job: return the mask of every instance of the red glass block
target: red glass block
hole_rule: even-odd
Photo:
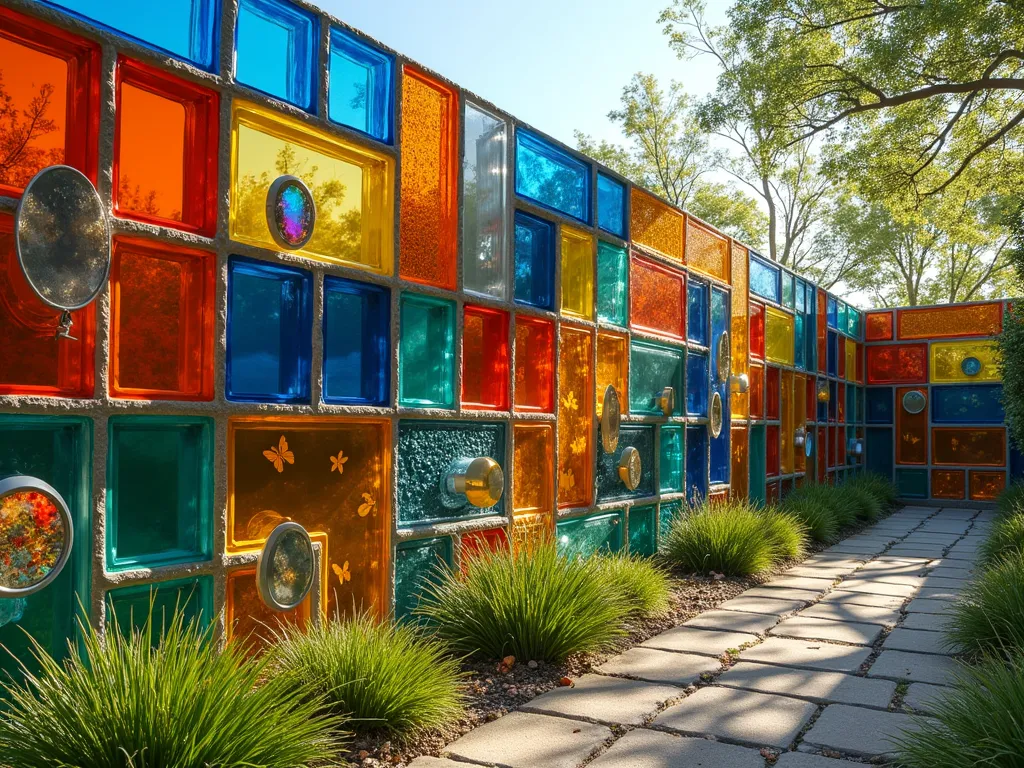
[[[969,491],[971,500],[991,501],[996,499],[1006,487],[1006,472],[993,472],[972,470],[969,474]]]
[[[812,375],[806,379],[806,417],[808,421],[815,421],[817,412],[817,399],[816,378]]]
[[[767,477],[774,477],[780,475],[780,434],[778,425],[768,425],[766,428],[766,469]]]
[[[842,382],[838,382],[837,407],[837,422],[840,424],[845,424],[846,385]]]
[[[817,295],[817,319],[816,323],[817,335],[817,352],[818,372],[822,373],[826,373],[827,357],[827,297],[824,291],[818,290]]]
[[[274,633],[290,626],[305,626],[311,618],[312,600],[310,594],[294,609],[284,612],[278,612],[269,608],[259,595],[255,567],[245,567],[228,571],[226,579],[225,620],[226,640],[244,644],[248,655],[256,656],[273,642]]]
[[[462,379],[462,406],[468,409],[509,410],[509,317],[506,312],[467,304],[464,309]]]
[[[868,312],[865,316],[865,337],[866,341],[888,341],[893,339],[893,315],[892,311],[885,311],[883,312]]]
[[[710,505],[723,504],[728,502],[729,498],[729,490],[722,490],[708,495],[708,502]]]
[[[927,391],[922,388],[897,388],[895,392],[896,414],[896,464],[913,464],[920,465],[928,463],[928,444],[927,440],[928,418],[928,408],[917,414],[908,413],[902,406],[904,396],[909,392],[916,391],[927,397]]]
[[[634,254],[630,262],[630,323],[633,328],[676,339],[685,339],[685,274],[639,257]]]
[[[780,369],[769,365],[766,370],[767,375],[766,400],[766,420],[778,420],[780,417],[781,403],[781,392]]]
[[[965,493],[965,470],[944,470],[934,469],[931,473],[931,490],[930,494],[931,498],[952,499],[964,499]]]
[[[467,567],[469,559],[480,553],[495,552],[509,548],[509,540],[507,530],[503,527],[466,533],[461,536],[461,564],[464,571]]]
[[[911,384],[928,383],[928,346],[925,342],[915,344],[902,344],[867,347],[867,384],[893,384],[906,383]]]
[[[826,426],[818,427],[817,434],[817,442],[815,455],[817,459],[817,478],[819,483],[824,483],[826,479],[826,460],[828,451],[827,442],[828,433]]]
[[[751,364],[748,374],[749,378],[749,407],[751,419],[757,420],[764,419],[765,407],[764,365]]]
[[[764,359],[765,351],[765,313],[764,306],[757,303],[751,302],[750,307],[750,330],[749,334],[750,344],[750,355],[755,358],[760,359]]]
[[[517,314],[515,322],[515,410],[552,413],[554,409],[554,325],[551,321]]]
[[[780,497],[780,485],[778,481],[766,484],[766,503],[770,504],[774,504],[778,502]]]
[[[848,343],[846,337],[839,335],[837,341],[838,341],[837,350],[838,358],[837,362],[838,368],[837,375],[840,380],[846,378],[846,344]]]

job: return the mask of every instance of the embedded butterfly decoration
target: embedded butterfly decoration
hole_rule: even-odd
[[[283,472],[285,462],[291,465],[295,463],[294,453],[288,449],[288,444],[284,435],[281,434],[277,448],[272,447],[270,450],[263,451],[263,455],[271,462],[279,473]]]
[[[350,457],[345,457],[340,449],[336,457],[332,455],[330,458],[332,464],[331,468],[331,472],[338,471],[340,476],[344,470],[344,464],[348,462]]]
[[[343,566],[339,567],[336,563],[332,563],[332,570],[338,578],[341,584],[351,581],[351,573],[349,567],[349,561],[345,561]]]
[[[376,500],[368,493],[362,493],[363,503],[358,506],[358,515],[361,517],[365,517],[371,512],[376,512]]]

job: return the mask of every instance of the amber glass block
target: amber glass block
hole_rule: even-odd
[[[685,274],[638,257],[634,253],[630,263],[630,323],[632,327],[651,333],[685,340]]]
[[[837,401],[836,405],[837,409],[837,421],[841,424],[845,423],[846,419],[846,391],[844,383],[840,382],[837,388]]]
[[[554,324],[550,321],[517,314],[515,330],[515,410],[549,413],[554,412]]]
[[[928,379],[928,345],[921,343],[878,346],[867,347],[867,384],[914,383],[926,383]]]
[[[1001,377],[998,368],[998,347],[995,341],[967,341],[957,342],[932,343],[930,352],[932,383],[957,382],[987,382],[1000,381]],[[974,375],[968,375],[964,368],[964,362],[970,358],[975,358],[980,364],[980,370]]]
[[[780,475],[780,434],[778,425],[768,425],[766,428],[766,469],[768,477],[774,477]]]
[[[290,611],[278,612],[269,608],[260,597],[256,585],[256,567],[244,567],[228,571],[226,578],[225,617],[227,640],[241,642],[251,651],[258,651],[273,641],[274,633],[292,625],[305,625],[311,617],[311,594],[298,607]]]
[[[779,420],[781,409],[781,386],[780,369],[773,366],[766,366],[766,405],[765,418],[768,420]]]
[[[686,220],[686,262],[689,267],[727,282],[730,278],[730,248],[729,239],[688,216]]]
[[[596,406],[598,419],[602,416],[604,393],[609,385],[614,387],[618,396],[621,414],[628,412],[628,376],[629,340],[627,336],[602,331],[597,334],[597,373],[596,386],[597,401]]]
[[[543,542],[552,540],[554,535],[554,516],[550,514],[530,514],[514,516],[512,527],[512,536],[513,548],[517,551],[532,551]]]
[[[682,263],[684,259],[685,215],[634,186],[631,190],[631,235],[634,243],[651,249]]]
[[[922,339],[976,336],[996,336],[1002,331],[1003,304],[993,303],[947,306],[897,310],[897,334],[899,339]]]
[[[592,236],[584,232],[562,225],[561,231],[561,314],[592,320],[594,313],[594,254],[595,242]]]
[[[946,470],[932,469],[931,474],[931,497],[945,499],[965,499],[965,470]]]
[[[748,473],[749,469],[748,428],[744,426],[733,426],[731,430],[731,487],[733,498],[745,499],[748,494],[749,482]]]
[[[749,367],[749,387],[748,389],[750,418],[756,420],[764,418],[765,387],[764,384],[764,365],[751,363]]]
[[[750,356],[756,359],[764,359],[766,343],[765,338],[765,306],[754,302],[749,302],[749,334]]]
[[[936,465],[957,465],[1006,466],[1006,433],[1004,428],[932,428],[932,463]]]
[[[112,397],[185,400],[212,400],[213,390],[216,256],[212,253],[130,238],[115,238],[111,271],[111,332],[110,393]]]
[[[865,316],[865,337],[866,341],[888,341],[893,339],[893,315],[892,311],[885,311],[883,312],[868,312]]]
[[[476,409],[507,410],[509,406],[509,343],[508,312],[481,307],[466,305],[464,309],[462,379],[462,403],[465,408]]]
[[[794,364],[794,320],[792,315],[769,306],[765,307],[764,348],[765,358],[770,361],[790,365]]]
[[[228,426],[228,494],[227,551],[232,552],[260,549],[268,534],[281,522],[294,519],[310,532],[326,535],[327,615],[363,607],[385,614],[389,563],[389,535],[392,527],[390,505],[390,469],[391,427],[389,419],[259,417],[230,418]]]
[[[838,335],[837,340],[837,375],[840,380],[846,378],[847,362],[847,357],[846,350],[848,343],[847,339],[843,335]]]
[[[780,435],[781,449],[781,470],[783,474],[792,474],[795,470],[794,443],[795,415],[794,373],[784,369],[781,373],[781,431]]]
[[[749,335],[748,315],[749,311],[748,296],[748,251],[734,242],[731,251],[731,273],[732,281],[731,304],[731,374],[738,376],[748,373]],[[749,393],[732,392],[730,399],[732,418],[747,418],[749,411]]]
[[[516,515],[538,513],[550,515],[553,511],[553,427],[549,424],[535,424],[522,423],[514,425],[513,431],[514,454],[513,487],[513,510]]]
[[[969,492],[971,500],[993,501],[1004,491],[1006,483],[1006,472],[992,472],[971,470],[969,474]]]
[[[593,346],[593,335],[584,329],[562,325],[559,333],[558,378],[559,382],[558,423],[558,507],[586,506],[591,503],[592,496],[593,382],[591,365]]]
[[[817,352],[818,372],[823,374],[826,370],[827,358],[827,336],[828,332],[827,321],[827,296],[824,291],[818,290],[817,295],[817,318],[816,322],[817,336]]]
[[[402,82],[400,255],[400,277],[417,282],[449,289],[456,288],[457,221],[459,141],[459,113],[458,96],[454,90],[405,65]]]

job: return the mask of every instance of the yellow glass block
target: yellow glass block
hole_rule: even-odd
[[[658,252],[681,263],[684,261],[685,218],[684,214],[634,186],[631,190],[631,231],[633,242]]]
[[[691,217],[687,216],[685,245],[686,249],[686,262],[689,267],[728,283],[730,276],[730,243],[728,238],[714,231]]]
[[[736,376],[748,374],[749,361],[748,316],[749,311],[748,272],[748,250],[734,242],[731,251],[731,275],[732,281],[731,304],[731,373]],[[733,392],[730,399],[731,413],[733,419],[746,419],[749,411],[749,394]]]
[[[554,529],[553,522],[554,518],[552,514],[529,514],[514,516],[512,530],[512,540],[514,549],[518,552],[524,550],[531,553],[540,543],[553,539]]]
[[[558,427],[558,507],[588,506],[592,500],[593,404],[594,400],[592,362],[593,334],[585,329],[562,325],[559,332],[558,372],[559,390],[557,411]]]
[[[793,435],[800,428],[805,427],[806,421],[806,395],[807,377],[803,374],[796,373],[794,377],[793,388]],[[803,447],[798,447],[794,445],[794,472],[806,472],[806,454]]]
[[[856,381],[857,358],[860,347],[858,343],[846,338],[845,349],[845,378],[849,381]]]
[[[603,415],[604,393],[609,385],[614,387],[618,396],[621,413],[628,412],[628,375],[629,341],[627,336],[601,331],[597,337],[597,368],[596,407],[598,419]]]
[[[997,362],[998,351],[996,341],[964,341],[962,342],[933,342],[930,346],[930,374],[932,383],[959,382],[988,382],[1000,380]],[[975,358],[980,364],[980,371],[975,375],[968,375],[964,369],[970,369],[970,363],[963,363],[970,358]]]
[[[390,505],[390,421],[386,419],[327,417],[233,417],[228,423],[228,489],[227,552],[258,550],[272,530],[283,521],[295,520],[312,533],[326,536],[327,615],[363,607],[383,614],[386,610],[387,581],[389,572],[389,535],[392,527]]]
[[[265,213],[268,188],[280,176],[286,174],[297,176],[311,189],[316,205],[317,216],[314,234],[308,244],[292,253],[320,261],[347,265],[382,274],[391,274],[393,270],[394,208],[394,159],[386,154],[375,152],[314,128],[305,123],[246,102],[234,101],[232,109],[232,145],[229,232],[232,239],[255,246],[280,251],[279,247],[271,237]]]
[[[586,233],[563,225],[561,231],[561,314],[592,320],[594,309],[594,238]]]
[[[781,374],[781,421],[780,440],[781,450],[780,457],[782,474],[792,474],[794,470],[794,432],[795,428],[794,419],[795,404],[794,381],[793,371],[782,369]]]
[[[793,365],[794,361],[794,320],[792,315],[766,305],[765,335],[766,359],[771,362]]]
[[[514,461],[513,484],[513,510],[516,515],[538,513],[550,515],[553,511],[553,427],[549,424],[540,424],[518,423],[513,428]]]

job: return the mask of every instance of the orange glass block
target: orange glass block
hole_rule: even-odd
[[[553,427],[549,424],[538,424],[520,423],[514,425],[513,432],[514,460],[512,501],[514,515],[538,513],[550,515],[554,510],[553,497]]]
[[[593,237],[585,232],[562,225],[561,231],[561,314],[589,320],[593,320],[594,310],[594,274],[595,242]]]
[[[748,374],[748,335],[749,331],[748,318],[749,307],[748,302],[748,251],[734,242],[731,249],[731,273],[732,281],[731,304],[731,373],[736,376]],[[731,413],[733,418],[745,419],[749,412],[749,393],[732,392],[730,399]]]
[[[512,527],[512,539],[514,551],[532,551],[544,542],[552,540],[554,535],[553,514],[531,514],[514,517]]]
[[[593,427],[592,419],[594,394],[592,369],[593,334],[585,329],[562,325],[559,332],[558,378],[559,382],[559,400],[557,408],[558,426],[558,507],[587,506],[592,501]]]
[[[273,640],[273,633],[289,626],[305,625],[311,617],[311,594],[294,610],[283,612],[272,611],[262,600],[257,589],[255,567],[244,567],[228,571],[226,578],[225,611],[226,640],[243,643],[251,653],[257,653]]]
[[[235,552],[260,549],[269,533],[281,522],[293,519],[311,532],[326,536],[327,615],[345,614],[362,607],[383,615],[388,609],[386,597],[390,575],[389,537],[392,526],[390,503],[391,427],[390,419],[327,417],[263,417],[232,417],[227,425],[228,483],[227,552]]]
[[[782,474],[792,474],[795,470],[794,441],[795,419],[795,410],[796,400],[794,390],[794,376],[791,370],[781,370],[781,377],[781,468]]]
[[[749,389],[748,387],[750,419],[758,420],[764,418],[765,397],[764,376],[764,365],[751,363],[749,369]]]
[[[965,499],[965,470],[946,470],[932,469],[931,474],[931,497],[943,499]]]
[[[685,217],[683,213],[671,207],[635,186],[631,190],[631,231],[633,243],[648,248],[681,263],[684,261]]]
[[[869,312],[865,314],[865,337],[866,341],[888,341],[893,339],[893,315],[892,311],[885,311],[883,312]]]
[[[747,498],[749,485],[749,467],[748,428],[744,426],[733,426],[731,430],[731,487],[733,498]]]
[[[947,306],[897,310],[897,334],[899,339],[921,339],[975,336],[996,336],[1002,331],[1003,306],[1001,302],[991,303]]]
[[[508,548],[509,544],[508,531],[504,528],[494,528],[485,530],[468,532],[462,535],[460,539],[461,549],[461,564],[464,571],[467,567],[469,559],[480,553],[495,552]]]
[[[630,323],[633,328],[677,339],[685,339],[685,274],[634,255],[630,262]]]
[[[554,325],[551,321],[517,314],[515,322],[515,390],[514,402],[516,410],[549,413],[554,412],[554,366],[555,362]]]
[[[596,406],[598,418],[602,417],[604,394],[609,385],[614,387],[618,396],[621,414],[628,412],[628,378],[629,340],[627,336],[602,331],[597,334],[597,401]]]
[[[825,373],[827,364],[827,335],[828,331],[827,322],[827,295],[823,290],[817,290],[817,318],[816,322],[817,338],[817,351],[818,373]]]
[[[109,390],[112,397],[149,399],[208,400],[213,399],[215,316],[215,281],[216,257],[214,253],[132,238],[114,238],[111,272],[111,353]]]
[[[846,367],[846,375],[848,380],[863,383],[863,365],[861,361],[863,356],[863,347],[860,343],[847,339],[846,346],[846,354],[847,358]]]
[[[687,215],[685,244],[686,248],[686,262],[689,267],[726,282],[730,280],[730,246],[728,238],[714,231],[691,217]]]
[[[907,392],[916,391],[928,397],[925,388],[896,388],[896,464],[928,464],[928,407],[918,414],[910,414],[903,407],[903,398]]]
[[[457,224],[459,141],[459,112],[458,95],[454,90],[406,65],[403,70],[402,89],[400,254],[399,274],[405,279],[452,290],[456,288]]]
[[[953,465],[1006,466],[1006,431],[1002,428],[932,428],[932,463],[936,465]]]
[[[462,374],[462,406],[468,409],[508,410],[509,406],[509,321],[507,312],[467,304],[464,308]]]
[[[765,309],[764,305],[753,302],[749,302],[749,338],[750,356],[755,359],[765,359]]]
[[[837,388],[837,420],[840,425],[845,423],[846,392],[845,383],[839,382]]]
[[[1006,487],[1006,472],[992,472],[971,470],[969,474],[969,494],[971,500],[991,501],[996,499]]]
[[[928,344],[902,344],[878,346],[867,347],[867,384],[926,383],[928,379]]]

